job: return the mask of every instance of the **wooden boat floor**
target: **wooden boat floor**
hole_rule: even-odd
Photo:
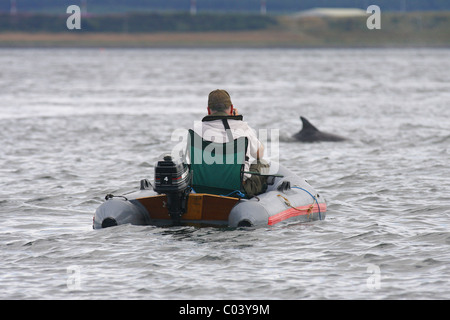
[[[197,193],[199,194],[189,194],[187,201],[187,211],[182,217],[183,220],[222,221],[228,221],[228,217],[231,210],[239,200],[238,198],[227,197],[215,195]],[[158,195],[149,197],[136,199],[147,209],[151,219],[171,220],[167,207],[167,199],[166,195]]]

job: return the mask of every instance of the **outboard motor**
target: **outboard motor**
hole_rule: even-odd
[[[170,155],[166,155],[162,160],[158,161],[155,170],[155,184],[154,191],[160,194],[166,194],[168,202],[167,204],[168,210],[174,224],[176,225],[180,223],[181,216],[186,212],[186,208],[187,198],[190,191],[191,177],[188,165],[182,162],[174,161]]]

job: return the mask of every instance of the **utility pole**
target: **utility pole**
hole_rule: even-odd
[[[406,8],[407,10],[406,5],[406,0],[401,0],[401,10],[402,12],[406,12]]]
[[[81,5],[81,12],[82,16],[86,16],[87,14],[87,0],[82,0]]]
[[[266,15],[267,11],[266,0],[261,0],[260,5],[260,9],[261,15]]]
[[[196,0],[191,0],[190,3],[190,11],[191,15],[196,15],[197,11],[196,2]]]
[[[10,15],[16,15],[17,13],[17,7],[16,0],[11,0],[10,3]]]

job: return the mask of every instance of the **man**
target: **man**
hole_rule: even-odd
[[[243,171],[260,172],[269,165],[262,161],[264,153],[264,146],[258,139],[255,132],[247,123],[243,121],[243,116],[238,114],[231,101],[230,95],[224,90],[217,89],[209,93],[207,110],[209,114],[203,118],[201,128],[194,128],[194,131],[205,140],[220,143],[225,143],[243,136],[247,137],[248,141],[247,155]],[[244,190],[249,197],[262,193],[266,187],[266,178],[262,176],[246,174],[244,174],[243,183]],[[257,163],[250,164],[252,161]]]

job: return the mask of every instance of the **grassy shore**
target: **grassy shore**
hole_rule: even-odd
[[[196,47],[217,48],[226,47],[273,48],[344,47],[450,47],[450,12],[413,12],[411,13],[382,13],[381,30],[369,30],[366,25],[366,17],[352,18],[328,18],[314,17],[294,18],[290,16],[282,16],[276,17],[278,23],[265,29],[249,31],[231,31],[163,32],[141,33],[119,32],[121,33],[70,31],[56,33],[28,32],[0,32],[0,47],[116,47],[173,48]]]
[[[131,48],[135,47],[140,48],[219,48],[228,47],[232,48],[245,47],[287,47],[296,46],[302,42],[302,35],[298,35],[294,33],[274,30],[258,31],[222,32],[197,32],[193,33],[179,32],[139,33],[134,34],[124,33],[71,33],[6,33],[0,34],[0,47],[92,47],[111,48],[109,47]]]

